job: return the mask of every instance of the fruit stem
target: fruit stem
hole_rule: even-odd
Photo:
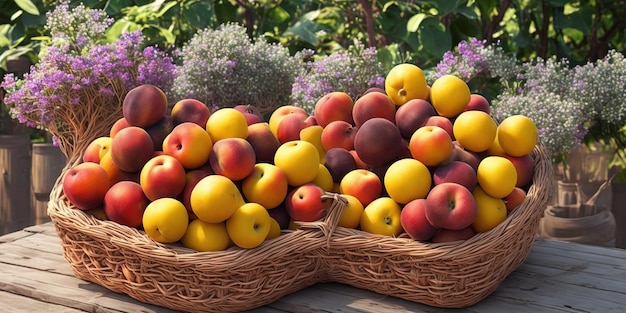
[[[398,90],[398,95],[401,97],[405,97],[407,94],[406,90],[404,90],[403,88]]]

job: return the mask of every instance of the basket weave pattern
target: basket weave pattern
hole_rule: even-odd
[[[333,200],[329,214],[320,222],[300,223],[301,227],[296,231],[285,230],[281,236],[265,242],[255,249],[240,249],[235,247],[219,252],[199,252],[176,245],[166,245],[153,241],[141,231],[108,221],[102,221],[73,207],[63,193],[60,175],[51,193],[48,212],[61,239],[65,258],[78,278],[96,283],[116,292],[124,293],[140,301],[187,312],[230,312],[248,310],[268,304],[284,296],[319,282],[334,281],[419,303],[440,307],[457,308],[471,306],[491,294],[509,274],[525,261],[535,238],[540,218],[553,188],[552,166],[543,146],[538,145],[532,153],[535,161],[534,181],[525,200],[507,220],[489,232],[481,233],[466,241],[436,244],[418,242],[407,238],[394,238],[370,234],[359,230],[336,227],[345,203],[345,199],[336,194],[325,194]],[[80,154],[67,151],[70,156],[66,169],[80,162]]]
[[[368,234],[358,230],[339,227],[332,235],[330,255],[326,259],[326,264],[333,269],[328,271],[330,280],[420,303],[438,307],[461,308],[473,305],[491,294],[509,274],[519,267],[525,260],[535,239],[542,212],[545,208],[554,187],[550,159],[542,147],[536,147],[533,152],[535,163],[534,183],[528,191],[526,199],[505,221],[489,232],[480,233],[466,241],[436,244],[419,242],[408,238],[395,238]]]

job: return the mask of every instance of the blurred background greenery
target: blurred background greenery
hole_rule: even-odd
[[[521,61],[529,60],[536,57],[546,58],[553,57],[568,59],[573,66],[603,58],[611,48],[622,52],[626,44],[626,2],[618,0],[575,1],[567,0],[446,0],[406,1],[384,0],[369,1],[293,0],[179,0],[175,1],[123,0],[69,1],[74,4],[81,2],[89,7],[103,9],[116,20],[109,32],[110,40],[115,40],[122,32],[140,29],[151,43],[166,49],[181,48],[198,30],[208,27],[213,29],[226,22],[235,22],[245,26],[251,39],[262,35],[270,41],[280,43],[294,53],[305,48],[312,49],[320,55],[344,49],[357,42],[377,48],[379,59],[387,69],[400,62],[409,61],[425,69],[435,66],[441,59],[444,52],[451,50],[461,41],[470,38],[484,39],[489,43],[496,43]],[[44,39],[45,13],[57,4],[54,0],[11,0],[0,3],[0,66],[6,71],[6,60],[23,55],[36,63],[39,41]]]

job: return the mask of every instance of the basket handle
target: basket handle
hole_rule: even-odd
[[[332,235],[336,229],[344,209],[348,202],[346,198],[337,193],[325,192],[321,197],[323,200],[332,201],[332,202],[327,211],[326,216],[318,221],[310,222],[303,222],[295,221],[301,228],[318,229],[323,233],[326,238],[326,243],[327,247],[330,247],[330,240]]]

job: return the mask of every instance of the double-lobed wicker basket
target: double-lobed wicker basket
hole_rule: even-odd
[[[534,180],[523,203],[502,224],[487,232],[481,233],[468,240],[449,243],[424,243],[405,238],[397,238],[375,235],[358,230],[338,227],[337,222],[346,202],[340,195],[329,193],[324,196],[332,198],[332,205],[328,215],[320,222],[304,223],[296,230],[285,230],[282,235],[266,242],[254,249],[240,249],[235,247],[219,252],[197,252],[178,245],[156,243],[139,230],[108,221],[102,221],[72,206],[63,193],[61,174],[51,193],[48,212],[61,239],[65,258],[78,278],[96,283],[116,292],[124,293],[140,301],[182,311],[197,312],[230,312],[248,310],[268,304],[284,296],[319,282],[333,281],[436,307],[459,308],[471,306],[490,295],[512,271],[524,262],[534,241],[542,213],[552,192],[553,185],[551,160],[540,143],[532,153],[535,163]],[[77,153],[71,154],[66,169],[80,161]]]

